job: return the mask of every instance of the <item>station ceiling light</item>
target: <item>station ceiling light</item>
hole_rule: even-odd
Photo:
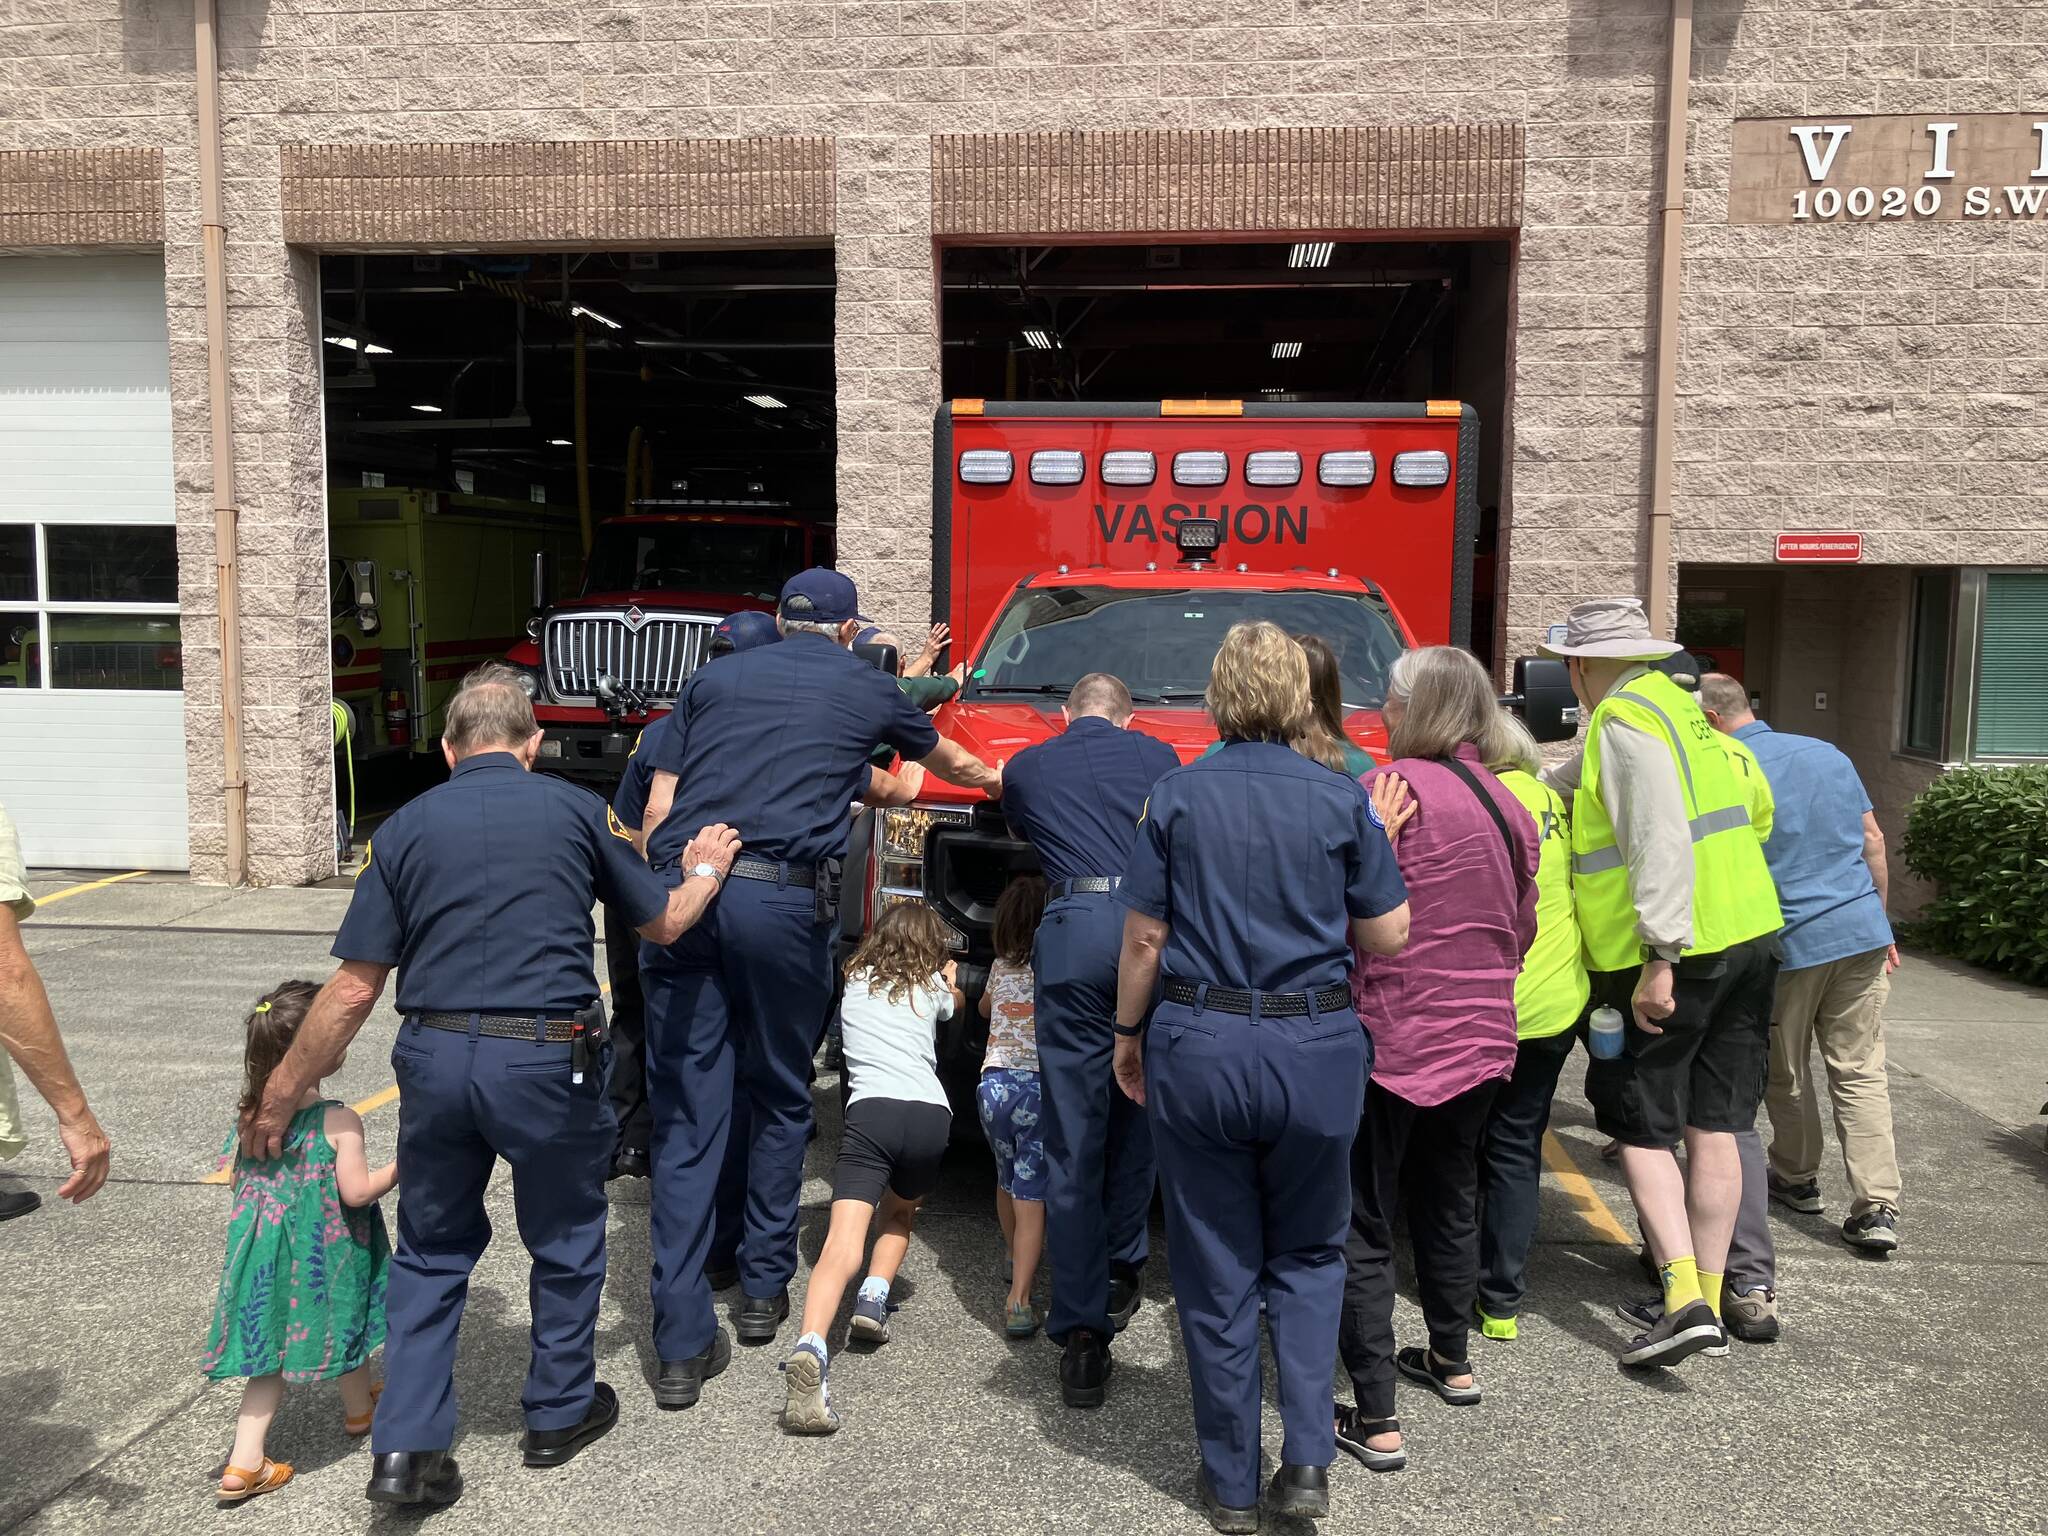
[[[391,355],[392,349],[386,346],[349,335],[328,335],[323,339],[329,344],[351,351],[359,350],[367,355]]]
[[[1029,347],[1041,350],[1053,350],[1057,344],[1049,332],[1043,329],[1034,328],[1023,331],[1023,339]]]
[[[589,318],[612,330],[622,329],[621,323],[601,313],[581,305],[572,306],[571,315]]]
[[[444,408],[435,404],[420,402],[412,404],[410,408],[414,411],[429,414],[441,414]]]
[[[1277,341],[1272,344],[1271,357],[1276,360],[1296,359],[1302,355],[1303,343],[1299,341]]]
[[[1334,252],[1334,241],[1298,242],[1291,247],[1288,262],[1289,268],[1322,268],[1330,265]]]
[[[573,446],[572,440],[564,438],[552,438],[547,440],[547,445],[560,447]]]
[[[743,397],[746,401],[764,410],[777,410],[786,408],[786,404],[773,394],[748,394]]]

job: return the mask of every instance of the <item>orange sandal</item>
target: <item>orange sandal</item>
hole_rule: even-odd
[[[224,1470],[223,1477],[240,1478],[244,1486],[236,1490],[220,1485],[216,1491],[218,1504],[222,1506],[239,1503],[254,1497],[276,1491],[290,1481],[294,1474],[291,1465],[265,1458],[260,1469],[246,1469],[229,1465]]]
[[[371,1387],[372,1406],[371,1411],[360,1418],[345,1417],[344,1422],[345,1433],[352,1438],[358,1438],[370,1432],[374,1419],[376,1406],[383,1390],[383,1383],[379,1382]]]

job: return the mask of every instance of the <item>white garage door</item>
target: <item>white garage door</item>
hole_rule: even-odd
[[[0,258],[0,797],[18,828],[30,865],[183,869],[189,858],[164,276],[158,257]]]

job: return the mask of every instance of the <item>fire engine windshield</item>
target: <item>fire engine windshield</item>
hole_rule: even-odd
[[[1346,708],[1378,708],[1384,703],[1387,673],[1404,646],[1382,607],[1364,594],[1290,591],[1060,587],[1020,592],[1003,614],[969,677],[969,697],[1024,695],[1063,697],[1080,677],[1094,671],[1110,671],[1126,682],[1136,703],[1200,702],[1224,634],[1237,622],[1267,619],[1292,633],[1320,635],[1339,657]]]
[[[774,602],[784,581],[806,564],[802,528],[741,523],[613,521],[596,528],[585,586],[586,594],[661,591],[698,591],[740,594]]]

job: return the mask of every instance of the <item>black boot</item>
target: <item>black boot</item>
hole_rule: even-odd
[[[1282,1463],[1271,1479],[1267,1493],[1267,1506],[1274,1514],[1314,1520],[1326,1517],[1330,1511],[1327,1471],[1322,1467]]]
[[[619,1409],[615,1390],[608,1384],[599,1380],[595,1385],[592,1400],[582,1420],[577,1425],[555,1430],[527,1430],[523,1443],[524,1465],[536,1468],[556,1467],[567,1463],[584,1447],[606,1434],[617,1422]]]
[[[664,1409],[684,1409],[694,1406],[699,1399],[703,1383],[721,1373],[730,1362],[732,1351],[731,1339],[721,1326],[716,1331],[711,1345],[698,1355],[680,1360],[662,1360],[654,1394],[657,1405]]]
[[[1070,1332],[1064,1347],[1059,1370],[1063,1403],[1070,1407],[1091,1408],[1102,1406],[1106,1395],[1106,1379],[1113,1365],[1106,1342],[1091,1329],[1076,1329]]]
[[[365,1495],[372,1502],[394,1505],[449,1505],[461,1496],[463,1485],[456,1459],[445,1450],[388,1452],[374,1456],[372,1473]]]
[[[761,1344],[772,1342],[782,1321],[787,1318],[790,1310],[788,1292],[786,1286],[771,1298],[745,1295],[735,1317],[735,1332],[740,1343]]]
[[[610,1181],[625,1178],[649,1179],[651,1171],[650,1155],[645,1148],[621,1147],[614,1153],[608,1177]]]
[[[1111,1323],[1118,1334],[1125,1329],[1138,1309],[1142,1298],[1142,1270],[1132,1266],[1112,1265],[1108,1306]]]
[[[1202,1508],[1213,1529],[1228,1536],[1249,1536],[1260,1529],[1260,1511],[1256,1504],[1246,1507],[1234,1507],[1223,1504],[1217,1497],[1207,1475],[1206,1468],[1198,1471],[1198,1490]]]

